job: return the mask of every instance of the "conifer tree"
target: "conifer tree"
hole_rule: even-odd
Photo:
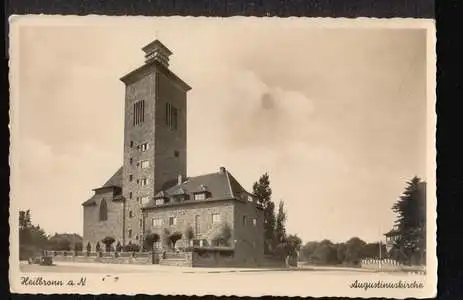
[[[272,193],[270,186],[270,182],[268,173],[265,173],[260,177],[258,181],[254,183],[253,188],[253,194],[256,195],[258,204],[263,208],[264,212],[264,249],[265,253],[271,253],[273,244],[275,239],[275,235],[274,233],[276,221],[275,218],[275,205],[271,199]]]
[[[416,176],[408,182],[404,192],[397,202],[393,205],[392,209],[397,215],[396,225],[398,226],[399,238],[395,243],[394,248],[404,254],[404,258],[406,262],[415,264],[416,263],[420,264],[425,263],[426,241],[426,183]]]

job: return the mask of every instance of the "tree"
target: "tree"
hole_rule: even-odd
[[[106,252],[110,252],[111,250],[111,246],[115,241],[115,239],[114,238],[110,236],[106,236],[103,240],[102,238],[102,243],[105,244],[105,250]]]
[[[25,211],[19,211],[19,242],[20,260],[25,260],[37,254],[48,247],[48,238],[45,233],[43,229],[41,229],[39,225],[36,226],[32,224],[31,219],[30,211],[29,210]]]
[[[188,241],[189,244],[191,244],[191,242],[194,238],[194,231],[192,227],[190,226],[188,226],[185,231],[185,236]]]
[[[276,221],[274,237],[275,237],[275,245],[277,245],[284,242],[286,238],[286,232],[285,223],[287,218],[286,213],[284,207],[284,202],[280,200]]]
[[[316,264],[323,265],[332,265],[337,264],[339,263],[337,259],[337,247],[331,241],[327,240],[322,240],[318,245],[313,254],[313,260]]]
[[[88,242],[86,247],[87,253],[90,253],[91,251],[91,246],[90,242]]]
[[[392,209],[397,215],[396,226],[397,224],[399,235],[399,239],[395,242],[394,247],[395,248],[404,254],[405,262],[410,263],[425,264],[426,242],[426,182],[415,176],[407,184],[405,190],[397,202],[393,205]]]
[[[353,237],[346,242],[346,247],[345,258],[344,262],[351,264],[358,265],[362,257],[362,251],[363,247],[367,244],[364,241],[357,237]]]
[[[96,252],[100,252],[101,251],[101,247],[99,241],[98,241],[95,248]]]
[[[172,248],[176,248],[175,247],[176,242],[182,238],[182,233],[178,232],[176,232],[172,233],[169,237],[170,243],[171,241]]]
[[[116,245],[116,252],[121,252],[122,250],[122,246],[119,240]]]
[[[337,261],[341,264],[343,264],[345,262],[346,258],[346,254],[347,248],[345,243],[340,243],[336,245],[337,257]]]
[[[229,224],[228,223],[224,223],[219,234],[216,235],[213,241],[217,246],[229,246],[230,244],[230,240],[232,236],[232,230]]]
[[[369,243],[363,246],[363,248],[361,251],[361,257],[364,258],[381,258],[379,257],[384,258],[387,256],[386,246],[385,244],[381,244],[381,254],[380,251],[380,243],[376,242],[377,243]]]
[[[145,249],[150,251],[154,249],[153,248],[154,243],[159,242],[160,238],[159,234],[155,233],[148,233],[146,236],[144,241],[145,243],[144,247]]]
[[[75,252],[79,252],[83,250],[83,246],[81,242],[77,242],[79,243],[75,243],[74,246],[74,250]]]
[[[301,249],[301,254],[304,260],[308,262],[312,262],[313,260],[313,255],[315,251],[318,246],[318,242],[314,241],[310,241],[312,242],[307,242]]]
[[[271,199],[272,191],[270,187],[269,175],[266,173],[260,177],[258,181],[253,184],[253,194],[256,196],[258,205],[260,205],[264,212],[264,249],[265,253],[272,253],[272,245],[275,239],[274,233],[276,221],[275,218],[275,205]]]

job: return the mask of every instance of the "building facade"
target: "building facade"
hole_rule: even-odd
[[[155,233],[161,236],[175,232],[183,235],[177,246],[184,246],[188,243],[201,247],[212,245],[225,226],[231,230],[231,237],[228,246],[234,249],[237,256],[244,255],[257,259],[263,246],[263,214],[253,195],[245,191],[235,178],[222,166],[217,172],[194,177],[187,177],[187,92],[192,88],[169,69],[169,59],[172,52],[158,40],[154,41],[141,49],[145,52],[145,64],[122,77],[121,81],[125,84],[125,103],[123,165],[104,185],[94,190],[95,194],[88,200],[83,203],[84,215],[84,248],[88,243],[93,250],[95,245],[107,236],[111,236],[122,245],[133,244],[143,245],[144,237],[149,233]],[[187,241],[185,231],[193,231],[194,236]]]

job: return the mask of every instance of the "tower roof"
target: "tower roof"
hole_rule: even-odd
[[[156,38],[156,40],[143,47],[142,49],[145,53],[145,62],[148,63],[153,62],[151,61],[156,61],[160,63],[167,68],[169,64],[169,57],[172,53],[167,47],[158,40]]]
[[[172,52],[161,42],[157,39],[143,47],[142,50],[147,54],[153,52],[157,50],[160,50],[164,52],[168,55],[172,55]]]

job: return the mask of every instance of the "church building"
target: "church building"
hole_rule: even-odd
[[[230,232],[226,245],[233,250],[236,259],[244,261],[252,260],[257,262],[263,255],[264,250],[263,222],[263,212],[254,195],[246,191],[227,169],[219,166],[210,173],[188,178],[187,169],[187,94],[191,87],[169,69],[169,58],[173,53],[157,39],[141,49],[145,52],[145,64],[120,78],[125,85],[125,106],[123,164],[102,186],[94,189],[94,195],[82,204],[84,212],[83,229],[84,249],[89,243],[95,252],[95,245],[107,236],[112,237],[122,245],[135,244],[142,246],[145,237],[152,232],[160,236],[159,247],[168,248],[165,236],[177,232],[182,236],[174,246],[179,247],[213,247],[226,226]]]

